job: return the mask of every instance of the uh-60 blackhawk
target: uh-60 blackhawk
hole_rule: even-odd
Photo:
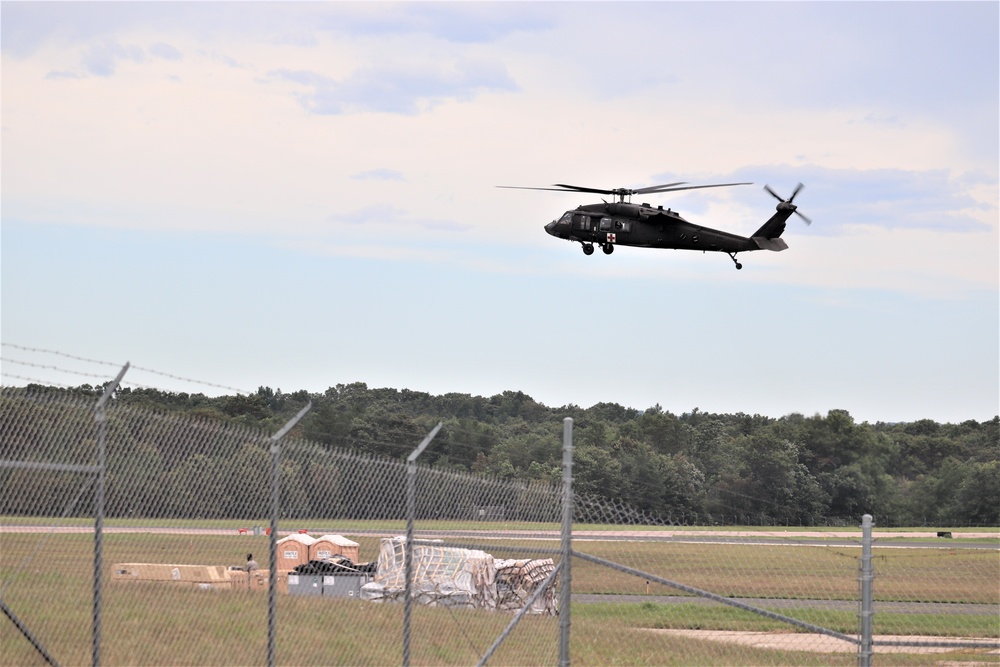
[[[707,185],[689,185],[680,182],[634,189],[625,188],[601,189],[561,184],[545,187],[497,186],[502,188],[594,193],[616,196],[617,201],[583,205],[564,213],[560,218],[545,225],[546,232],[555,237],[580,243],[586,256],[593,254],[597,244],[609,256],[617,245],[653,248],[724,252],[730,256],[738,270],[743,266],[736,258],[737,253],[761,250],[781,251],[789,248],[781,237],[789,217],[795,212],[809,225],[812,221],[798,211],[793,201],[803,187],[800,182],[786,201],[765,184],[764,189],[778,200],[776,211],[758,230],[748,237],[706,227],[688,221],[671,208],[631,203],[631,196],[693,189],[747,185],[752,183],[734,183]]]

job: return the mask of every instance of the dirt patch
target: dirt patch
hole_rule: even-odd
[[[858,653],[858,645],[835,637],[818,633],[728,631],[668,629],[649,629],[654,633],[713,641],[764,649],[824,653]],[[874,654],[898,653],[913,654],[944,653],[961,649],[947,646],[879,646],[878,641],[902,641],[946,643],[977,642],[992,642],[992,639],[978,639],[946,637],[913,637],[890,635],[877,635],[875,639]],[[988,654],[1000,654],[1000,649],[988,650]]]

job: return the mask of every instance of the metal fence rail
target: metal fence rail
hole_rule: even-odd
[[[215,421],[106,402],[102,421],[96,399],[61,390],[0,387],[0,636],[5,664],[446,664],[869,664],[880,652],[918,650],[982,652],[1000,649],[1000,562],[996,548],[902,549],[884,547],[863,528],[852,539],[820,542],[806,537],[749,541],[661,530],[671,522],[614,502],[572,494],[572,424],[564,423],[564,482],[551,483],[498,479],[336,449],[295,437],[292,422],[272,433]],[[295,567],[316,559],[315,543],[351,554],[351,568],[404,554],[398,591],[388,576],[370,575],[380,596],[358,600],[368,575],[340,570],[317,575],[297,574]],[[398,451],[412,450],[418,443],[399,441]],[[246,573],[248,559],[260,568]]]

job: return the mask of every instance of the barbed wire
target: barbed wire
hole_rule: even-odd
[[[109,366],[116,369],[122,367],[121,363],[92,359],[55,350],[29,347],[3,341],[0,345],[25,352],[48,354],[83,362]],[[234,392],[248,395],[255,392],[242,389],[205,381],[180,376],[132,364],[131,369],[170,379]],[[90,374],[54,366],[40,365],[6,358],[2,361],[34,366],[48,370],[97,378],[106,377],[94,374]],[[154,387],[123,380],[122,384],[136,386],[148,389],[158,389]]]
[[[7,342],[1,342],[0,346],[7,347],[24,351],[37,353],[50,354],[84,362],[106,365],[117,368],[121,368],[121,364],[110,362],[86,358],[58,351],[39,348],[34,348]]]
[[[48,386],[52,386],[68,390],[73,389],[73,386],[59,383],[52,382],[48,380],[41,380],[41,379],[3,372],[0,378],[0,386],[4,386],[2,380],[4,378],[10,378],[24,381],[30,384],[36,384]]]
[[[0,357],[0,362],[9,363],[46,370],[53,370],[64,373],[97,379],[104,379],[106,382],[109,378],[107,376],[62,368],[55,366],[40,364],[12,359],[8,357]],[[9,376],[8,372],[2,375]]]

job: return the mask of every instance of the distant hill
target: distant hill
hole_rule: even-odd
[[[508,391],[489,397],[452,393],[437,396],[405,389],[369,388],[365,383],[337,384],[321,394],[285,393],[262,386],[254,395],[210,397],[145,389],[122,389],[113,399],[123,404],[186,414],[275,431],[310,400],[314,407],[292,434],[323,445],[399,459],[409,453],[439,420],[445,425],[420,462],[440,468],[529,480],[559,480],[563,418],[574,418],[574,487],[578,492],[621,501],[676,522],[689,524],[856,525],[864,513],[873,514],[879,526],[905,525],[1000,526],[1000,418],[943,425],[927,419],[909,423],[856,423],[848,412],[834,409],[823,415],[790,414],[777,419],[758,415],[692,412],[676,415],[656,407],[642,411],[602,402],[585,409],[577,406],[546,407],[520,391]],[[84,386],[72,391],[94,394],[102,389]]]

